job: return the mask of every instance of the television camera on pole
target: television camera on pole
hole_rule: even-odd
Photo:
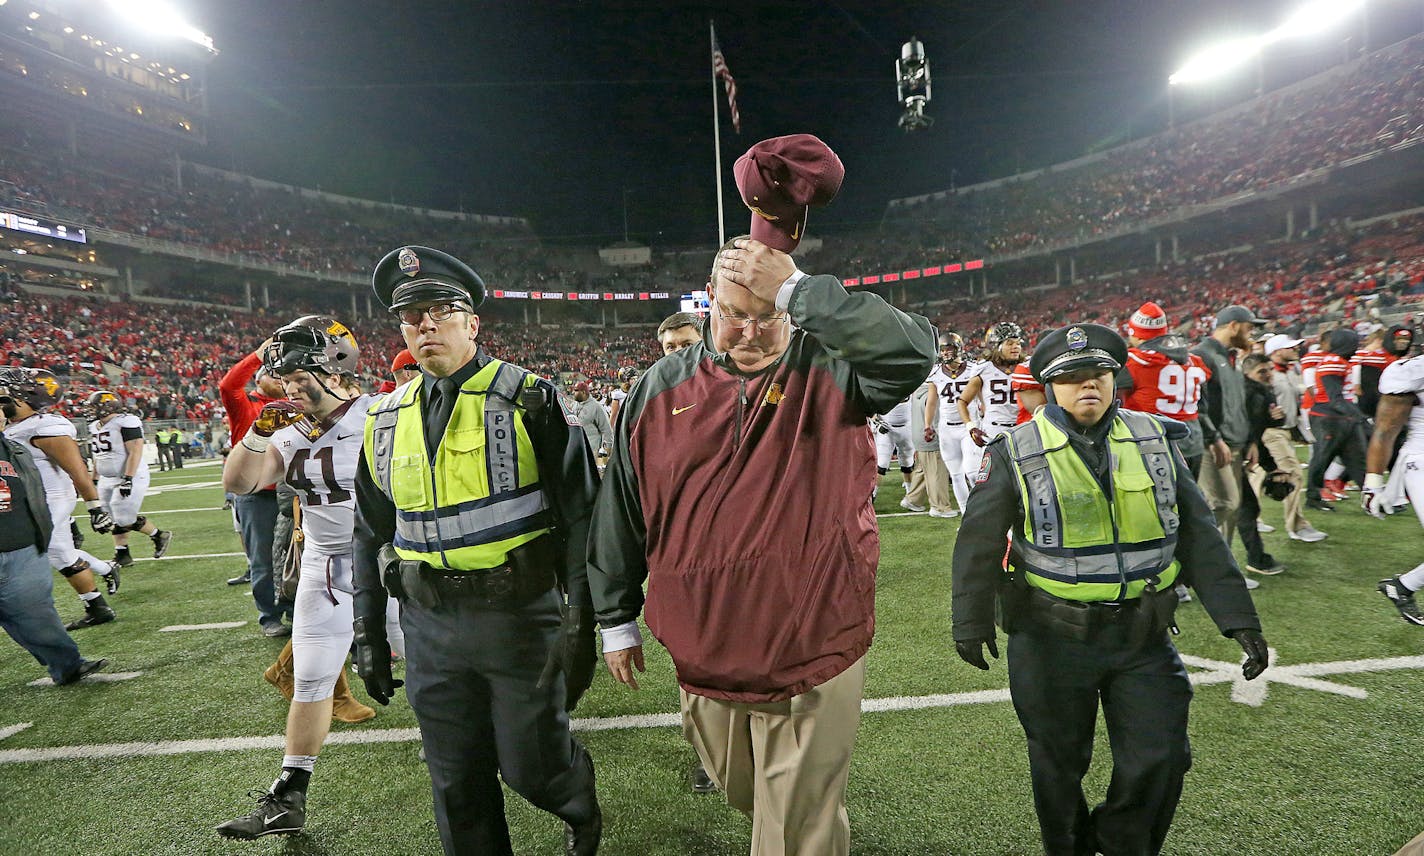
[[[896,62],[897,94],[904,111],[899,121],[899,127],[906,132],[927,128],[933,124],[933,118],[924,114],[924,110],[931,97],[931,75],[923,44],[914,36],[902,45],[901,56]]]

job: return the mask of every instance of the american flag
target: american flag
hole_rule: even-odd
[[[719,46],[713,37],[712,66],[714,76],[723,79],[728,98],[730,114],[735,133],[740,133],[740,120],[736,100],[737,87],[734,79],[729,70]]]

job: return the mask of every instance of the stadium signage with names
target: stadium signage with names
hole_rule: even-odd
[[[494,289],[491,297],[498,299],[559,300],[584,301],[664,300],[672,299],[673,295],[669,292],[642,292],[634,293],[612,292],[579,292],[575,293],[540,291],[522,291]]]
[[[86,231],[81,227],[64,224],[10,211],[0,210],[0,228],[16,231],[47,238],[63,240],[78,243],[87,243]]]

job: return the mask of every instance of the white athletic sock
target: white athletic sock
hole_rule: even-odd
[[[1400,576],[1400,581],[1403,586],[1413,591],[1419,591],[1424,588],[1424,564],[1421,564],[1410,571]]]
[[[1336,480],[1341,478],[1345,473],[1346,469],[1343,463],[1336,459],[1328,466],[1324,476],[1325,480]]]
[[[79,597],[82,601],[87,603],[100,597],[101,593],[96,589],[95,591],[79,595]]]

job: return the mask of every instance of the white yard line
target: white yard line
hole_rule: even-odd
[[[33,723],[26,722],[0,728],[0,740],[3,740],[26,729],[32,727]]]
[[[1275,664],[1272,650],[1272,667],[1254,682],[1243,681],[1239,664],[1186,655],[1181,658],[1187,665],[1205,670],[1191,673],[1191,683],[1200,686],[1228,683],[1233,684],[1232,701],[1253,706],[1263,705],[1270,682],[1360,699],[1368,697],[1364,689],[1313,679],[1319,675],[1353,674],[1401,669],[1424,669],[1424,656],[1414,656],[1280,666]],[[267,749],[284,747],[284,735],[264,736],[86,745],[0,750],[0,765],[19,763]],[[948,694],[867,699],[861,705],[865,714],[1005,702],[1011,697],[1007,688]],[[678,713],[574,719],[571,724],[574,731],[596,731],[672,727],[682,724]],[[335,731],[326,739],[329,744],[359,744],[417,741],[420,733],[414,728],[368,729]],[[84,680],[119,680],[136,677],[138,673],[93,674]],[[0,740],[7,736],[6,729],[0,729]],[[48,677],[31,685],[50,683]],[[9,727],[20,730],[29,725]]]
[[[201,624],[183,625],[173,625],[160,628],[158,632],[200,631],[204,630],[227,629],[235,628],[244,626],[249,623],[246,621],[235,621],[231,622],[221,622]]]
[[[236,552],[229,552],[206,554],[180,555],[167,555],[160,559],[155,559],[151,557],[134,557],[134,562],[140,562],[157,561],[164,562],[172,560],[191,559],[219,558],[245,556],[245,553],[240,551]]]
[[[108,682],[117,682],[135,679],[143,674],[142,672],[122,672],[106,673],[101,672],[89,674],[80,679],[80,683]],[[52,678],[46,677],[29,682],[29,686],[40,687],[54,686]]]
[[[207,507],[176,509],[156,509],[150,510],[146,508],[143,512],[145,516],[152,516],[158,514],[164,514],[198,512],[225,510],[222,506],[215,506],[211,507]],[[77,512],[72,515],[75,519],[83,518],[87,519],[88,516],[87,512]]]

